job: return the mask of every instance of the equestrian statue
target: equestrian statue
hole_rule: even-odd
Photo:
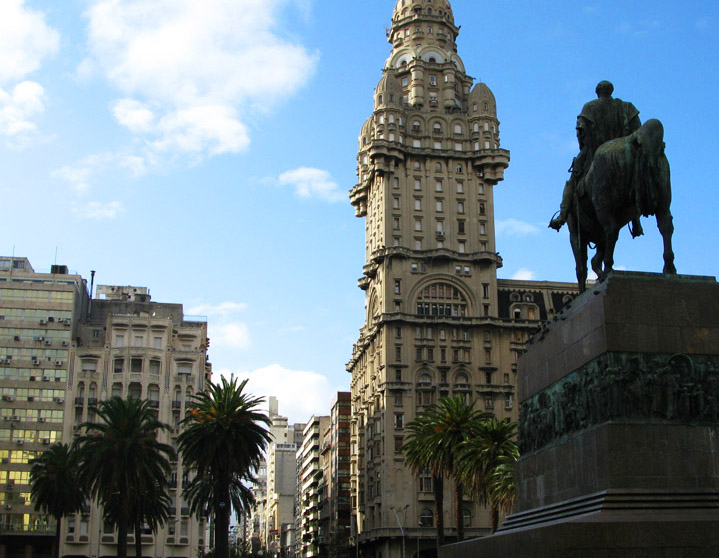
[[[663,125],[654,118],[641,125],[638,110],[630,103],[612,97],[613,85],[607,81],[601,81],[596,88],[598,99],[585,104],[577,120],[577,134],[580,150],[570,169],[571,175],[564,188],[559,214],[548,225],[558,231],[567,222],[576,266],[576,272],[580,292],[585,291],[587,275],[587,249],[590,244],[596,245],[596,252],[591,261],[592,269],[602,281],[612,269],[615,245],[621,228],[630,223],[632,238],[643,234],[639,216],[655,215],[664,246],[664,273],[676,273],[672,248],[673,220],[670,210],[671,192],[669,164],[664,152]]]

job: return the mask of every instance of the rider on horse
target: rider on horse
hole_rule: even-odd
[[[568,215],[574,206],[574,197],[583,194],[578,190],[580,182],[587,172],[599,146],[608,141],[627,136],[640,127],[639,111],[630,103],[612,97],[614,86],[608,81],[601,81],[596,88],[598,99],[586,103],[577,119],[577,134],[580,150],[571,167],[571,175],[564,188],[559,216],[552,219],[548,226],[558,231],[566,223]],[[632,234],[635,238],[643,233],[638,214],[632,220]]]

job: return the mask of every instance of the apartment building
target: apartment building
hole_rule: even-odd
[[[62,440],[68,394],[67,381],[74,357],[74,344],[79,322],[87,308],[88,296],[86,284],[80,275],[69,273],[66,266],[54,264],[48,272],[35,271],[26,257],[0,257],[0,557],[10,558],[49,554],[55,533],[55,519],[35,512],[31,503],[29,479],[31,462],[52,444]]]

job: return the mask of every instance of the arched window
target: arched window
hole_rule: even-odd
[[[463,523],[464,527],[470,527],[472,522],[472,515],[470,510],[465,508],[464,510],[463,508]]]
[[[519,302],[521,299],[520,294],[516,292],[512,292],[510,295],[510,301],[515,302]]]
[[[437,162],[435,166],[435,171],[438,172],[442,172],[443,168],[443,167],[441,162]]]
[[[85,386],[84,382],[79,382],[78,385],[78,396],[79,398],[83,398],[85,393]]]
[[[462,317],[466,316],[467,310],[467,301],[457,288],[447,283],[440,283],[429,284],[422,290],[417,299],[417,315],[439,316]]]
[[[457,134],[462,134],[462,126],[459,124],[455,124],[454,129],[454,133]]]
[[[418,378],[418,383],[421,384],[431,385],[432,383],[432,376],[430,372],[425,370],[421,372]]]
[[[140,383],[134,382],[129,385],[129,392],[128,397],[133,400],[140,400],[142,397],[142,388]]]
[[[456,375],[455,379],[455,383],[458,384],[468,384],[469,380],[467,374],[464,372],[460,372]]]
[[[152,402],[159,402],[159,388],[156,384],[151,384],[148,388],[148,399]]]
[[[92,382],[89,387],[89,391],[88,394],[89,398],[96,398],[97,388],[96,382]]]
[[[433,128],[434,133],[441,133],[442,131],[442,129],[441,124],[437,123],[434,123]]]
[[[122,398],[122,384],[117,382],[112,384],[111,396],[114,397],[118,397]]]
[[[434,527],[434,515],[431,509],[426,508],[421,511],[420,517],[420,522],[422,527]]]

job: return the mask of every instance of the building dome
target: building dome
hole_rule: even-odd
[[[359,137],[359,145],[361,151],[372,140],[373,134],[373,118],[369,117],[362,126]]]
[[[469,96],[470,112],[471,115],[479,114],[483,116],[491,116],[496,117],[496,101],[492,92],[486,84],[480,82],[473,88]]]
[[[385,72],[378,84],[375,90],[375,109],[382,108],[392,107],[399,108],[402,96],[402,90],[396,78],[389,72]]]
[[[450,2],[447,0],[398,0],[393,13],[393,21],[406,17],[415,13],[417,9],[421,10],[420,14],[427,15],[432,15],[443,16],[448,23],[454,24],[453,14]]]

